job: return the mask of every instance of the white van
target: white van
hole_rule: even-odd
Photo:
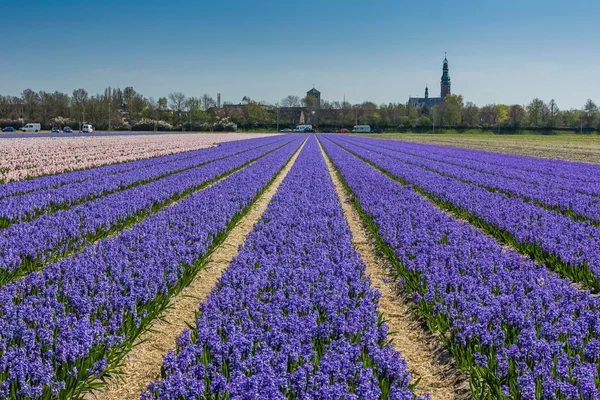
[[[82,132],[85,133],[90,133],[94,132],[92,125],[88,124],[83,124],[82,127]]]
[[[19,129],[23,132],[39,132],[41,129],[41,124],[39,123],[29,123]]]
[[[292,131],[295,132],[300,132],[313,131],[313,126],[311,125],[299,125]]]
[[[371,127],[368,125],[357,125],[353,127],[352,132],[355,133],[370,133],[371,131]]]

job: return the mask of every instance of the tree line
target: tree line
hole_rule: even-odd
[[[43,128],[71,126],[75,129],[84,123],[90,123],[100,130],[164,130],[199,129],[206,125],[222,122],[206,111],[217,104],[208,93],[198,97],[188,97],[179,92],[170,93],[167,97],[148,98],[128,86],[124,89],[107,87],[102,94],[91,95],[84,89],[76,89],[70,95],[56,91],[54,93],[29,89],[24,90],[20,96],[0,96],[0,127],[11,125],[17,127],[18,123],[37,122],[41,123]]]
[[[102,94],[91,95],[84,89],[76,89],[70,95],[65,93],[25,90],[18,96],[0,96],[0,127],[35,122],[40,122],[44,128],[71,126],[75,129],[82,123],[90,123],[100,130],[201,130],[270,129],[294,126],[299,123],[311,123],[319,127],[349,127],[356,124],[368,124],[374,128],[389,129],[427,129],[437,127],[457,128],[512,129],[548,129],[593,130],[600,128],[600,113],[597,105],[590,99],[579,109],[561,110],[554,99],[547,102],[537,98],[525,105],[490,104],[479,107],[471,102],[465,102],[461,95],[448,95],[442,103],[432,107],[415,108],[411,103],[398,103],[378,104],[368,101],[358,104],[352,104],[346,101],[332,101],[322,100],[318,104],[315,98],[290,95],[275,104],[254,101],[245,95],[239,104],[224,103],[220,108],[210,94],[189,97],[178,91],[156,99],[148,98],[128,86],[124,89],[107,87]]]

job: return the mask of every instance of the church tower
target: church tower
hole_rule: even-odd
[[[428,87],[426,84],[425,95],[425,99],[428,99],[429,98],[429,94]]]
[[[451,94],[451,81],[449,73],[448,61],[446,56],[444,60],[443,69],[443,74],[441,80],[441,98],[444,99],[447,95]]]

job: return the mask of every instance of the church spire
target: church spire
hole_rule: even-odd
[[[441,96],[443,100],[447,95],[451,94],[451,81],[449,73],[449,69],[447,57],[447,53],[445,53],[445,57],[443,65],[443,74],[441,80]]]
[[[428,85],[426,85],[425,94],[425,99],[428,99],[429,97]]]

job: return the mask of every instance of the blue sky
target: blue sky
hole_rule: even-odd
[[[600,3],[596,0],[505,0],[501,2],[483,1],[325,1],[306,0],[299,2],[263,0],[247,1],[81,1],[63,0],[59,2],[0,0],[0,8],[4,17],[1,39],[3,60],[0,64],[0,93],[18,95],[24,89],[69,92],[82,86],[92,94],[100,92],[107,86],[119,87],[132,86],[144,95],[155,98],[179,90],[189,96],[222,93],[222,101],[239,102],[245,94],[253,99],[275,103],[290,93],[300,96],[315,85],[326,100],[342,100],[343,96],[353,103],[369,100],[376,102],[406,102],[409,95],[422,95],[426,82],[432,95],[438,93],[444,52],[448,52],[453,92],[481,106],[490,103],[525,104],[536,96],[548,101],[554,97],[561,108],[580,108],[589,97],[600,103]]]

